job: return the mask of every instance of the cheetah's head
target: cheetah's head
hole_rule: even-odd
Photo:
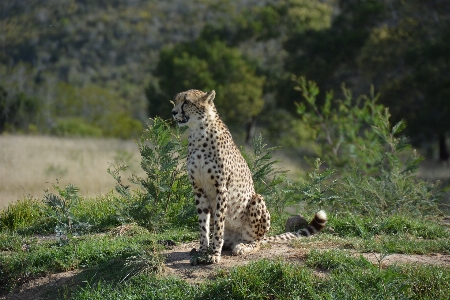
[[[197,90],[187,90],[189,91],[182,92],[176,95],[175,102],[171,101],[174,106],[172,113],[174,120],[181,126],[191,126],[198,122],[202,122],[208,114],[209,108],[213,108],[215,110],[213,103],[215,96],[215,92],[213,89],[211,92],[207,93]]]

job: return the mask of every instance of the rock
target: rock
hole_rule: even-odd
[[[297,215],[292,217],[291,217],[286,221],[285,228],[285,232],[294,232],[299,230],[300,229],[304,228],[308,225],[308,221],[302,216],[301,215]]]

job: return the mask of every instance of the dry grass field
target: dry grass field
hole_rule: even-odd
[[[140,167],[140,157],[137,145],[131,140],[78,138],[61,138],[46,136],[28,136],[0,135],[0,209],[17,200],[24,198],[25,194],[29,194],[36,198],[42,199],[45,189],[52,189],[51,183],[55,183],[58,178],[62,186],[70,183],[80,188],[80,194],[90,196],[108,192],[114,188],[115,183],[112,177],[107,173],[107,169],[111,163],[118,163],[125,164],[130,166],[129,172],[124,174],[126,179],[131,173],[142,175]],[[450,184],[450,164],[444,164],[434,161],[424,161],[419,169],[418,176],[429,181],[441,180],[444,185]],[[282,161],[278,167],[289,171],[288,176],[292,181],[305,173],[300,164],[280,151],[276,151],[275,156]]]
[[[114,187],[114,179],[107,173],[107,169],[111,163],[120,163],[129,165],[132,172],[139,174],[139,153],[137,145],[132,141],[127,141],[112,139],[62,138],[43,136],[25,136],[3,135],[0,139],[0,209],[17,200],[24,198],[25,194],[29,194],[36,198],[42,198],[45,189],[53,189],[50,183],[55,183],[58,178],[62,187],[70,183],[80,188],[80,195],[95,195],[111,191]]]
[[[27,193],[36,198],[42,199],[45,189],[53,190],[51,183],[59,179],[60,187],[70,183],[80,188],[80,195],[90,196],[108,192],[114,188],[115,180],[107,173],[107,169],[111,163],[118,163],[125,164],[130,166],[128,173],[124,173],[124,179],[133,174],[140,175],[144,172],[140,169],[140,156],[138,148],[134,141],[113,139],[73,138],[62,138],[47,136],[28,136],[0,135],[0,209],[5,207],[10,203],[24,198]],[[292,180],[301,173],[295,162],[282,154],[278,153],[282,161],[279,166],[284,169],[290,170],[289,174]]]

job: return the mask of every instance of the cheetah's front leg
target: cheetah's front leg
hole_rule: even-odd
[[[219,187],[217,190],[216,203],[216,207],[213,218],[214,219],[213,244],[213,253],[211,259],[212,263],[219,263],[221,255],[222,248],[224,243],[225,219],[226,214],[227,210],[228,196],[228,190],[224,187]]]
[[[210,219],[210,205],[208,200],[202,189],[198,188],[195,192],[195,197],[198,214],[198,218],[200,234],[200,242],[199,253],[205,253],[208,251],[209,243]]]

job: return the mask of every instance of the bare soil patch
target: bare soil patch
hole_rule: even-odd
[[[307,254],[312,248],[303,248],[289,244],[281,244],[263,245],[259,251],[241,256],[233,256],[230,251],[223,251],[220,263],[216,265],[202,265],[192,266],[190,263],[190,252],[192,248],[198,248],[198,242],[193,242],[182,244],[164,252],[167,257],[166,264],[166,274],[173,275],[192,283],[201,282],[207,279],[213,279],[214,274],[220,269],[228,269],[237,266],[245,265],[251,262],[263,259],[281,259],[288,262],[298,264],[304,264]],[[384,267],[394,264],[414,263],[446,266],[450,266],[450,255],[439,254],[423,255],[393,254],[383,257],[381,265]],[[377,266],[380,258],[380,253],[362,253],[351,252],[355,255],[361,255]],[[326,249],[332,249],[334,245],[326,245],[326,247],[322,244],[317,248]]]

